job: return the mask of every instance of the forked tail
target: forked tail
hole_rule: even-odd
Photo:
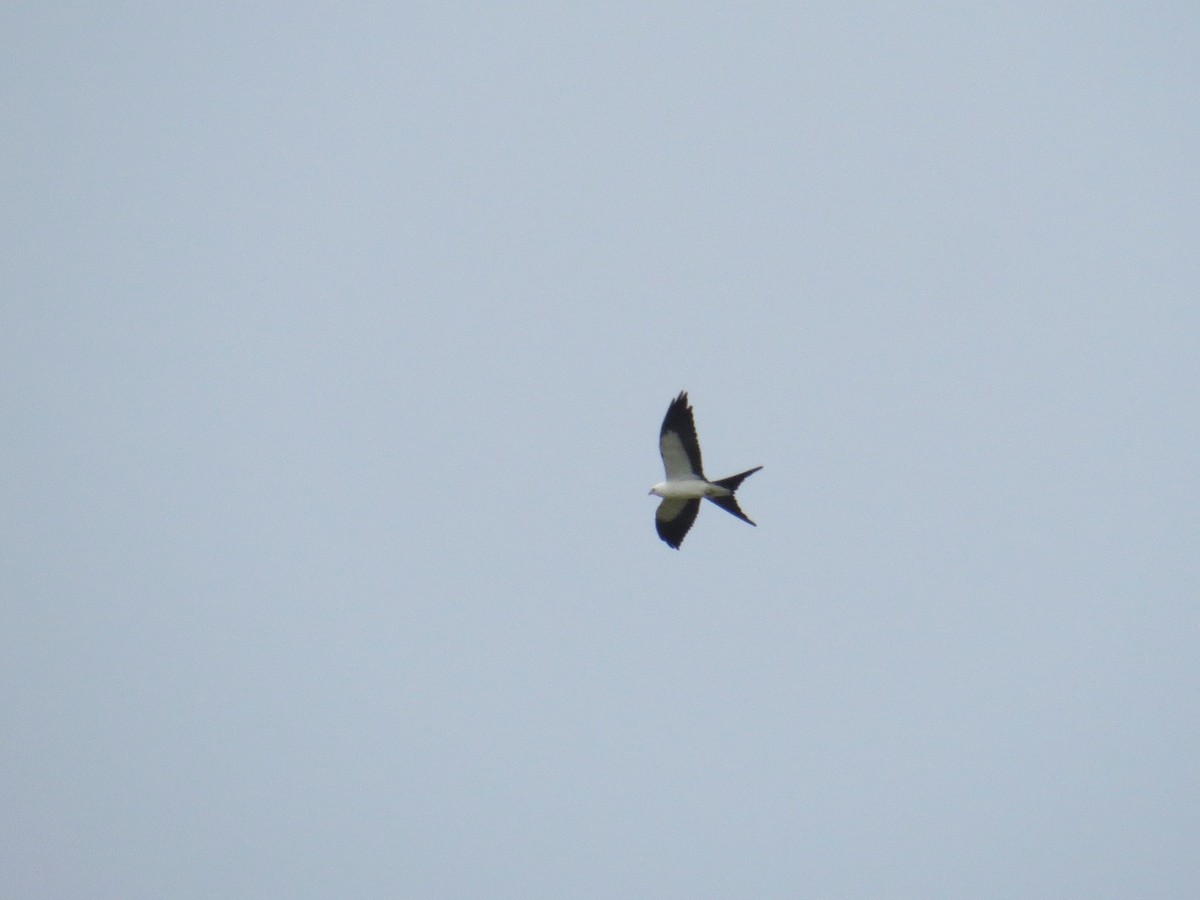
[[[763,466],[759,466],[738,474],[712,482],[731,491],[730,495],[719,497],[708,497],[713,503],[740,519],[752,525],[756,524],[745,515],[740,508],[733,493],[746,478],[760,470]]]
[[[761,465],[739,474],[715,481],[714,483],[731,491],[736,491],[742,482],[751,475],[762,469]]]

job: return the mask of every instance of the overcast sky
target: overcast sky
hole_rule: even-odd
[[[508,3],[50,3],[12,3],[0,16],[0,239],[0,589],[0,896],[28,899],[448,897],[1187,898],[1200,892],[1200,13],[1189,4]],[[689,390],[710,477],[764,465],[738,495],[755,529],[707,504],[679,553],[656,538],[649,486],[663,478],[656,434],[670,399]]]

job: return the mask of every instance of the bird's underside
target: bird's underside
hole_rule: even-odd
[[[660,430],[660,449],[667,480],[654,486],[650,492],[663,498],[656,512],[656,529],[661,539],[674,549],[678,549],[698,514],[701,499],[707,499],[748,524],[755,525],[740,509],[735,496],[736,490],[748,476],[760,470],[762,466],[716,481],[709,481],[704,477],[699,445],[695,429],[693,413],[685,392],[681,392],[669,407]]]

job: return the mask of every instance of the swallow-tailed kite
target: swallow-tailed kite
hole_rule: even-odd
[[[674,549],[678,549],[697,516],[701,498],[706,498],[743,521],[755,525],[741,510],[735,498],[735,492],[743,480],[760,470],[762,466],[710,483],[703,474],[700,450],[691,407],[686,392],[681,392],[668,408],[660,432],[660,449],[667,480],[653,486],[649,493],[663,498],[656,512],[656,528],[661,539]]]

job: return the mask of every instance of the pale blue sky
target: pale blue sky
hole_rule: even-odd
[[[0,895],[17,898],[501,897],[1178,898],[1200,895],[1200,434],[1200,13],[1186,4],[312,4],[108,4],[20,3],[0,14],[3,234],[0,399],[5,423],[0,501]],[[677,554],[654,535],[657,427],[678,390],[690,391],[710,476],[765,466],[739,494],[756,530],[709,506]]]

